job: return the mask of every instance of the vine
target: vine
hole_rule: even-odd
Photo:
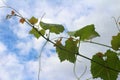
[[[79,78],[77,75],[75,69],[77,58],[79,56],[91,61],[91,73],[93,78],[100,78],[104,80],[116,80],[119,74],[120,70],[120,62],[119,58],[120,46],[120,33],[118,32],[119,33],[115,36],[112,36],[111,45],[112,46],[110,46],[103,44],[92,41],[90,40],[92,39],[101,36],[95,31],[95,27],[94,24],[87,25],[80,29],[75,31],[70,31],[66,34],[70,35],[67,38],[62,36],[63,37],[59,37],[54,41],[53,41],[48,38],[52,35],[50,33],[55,33],[53,34],[59,35],[59,34],[64,32],[65,29],[63,25],[61,24],[55,24],[43,22],[42,19],[39,21],[37,20],[39,19],[33,16],[29,19],[26,18],[21,15],[18,11],[13,8],[6,5],[7,6],[3,6],[0,8],[7,8],[12,9],[10,14],[7,15],[6,18],[9,19],[15,16],[19,18],[19,22],[22,24],[26,23],[32,28],[29,33],[33,35],[34,35],[34,37],[38,39],[38,38],[43,37],[46,41],[46,42],[43,46],[40,52],[39,59],[39,65],[38,80],[39,80],[40,75],[41,59],[40,59],[42,51],[47,43],[48,42],[53,44],[53,45],[56,49],[56,51],[61,62],[67,60],[72,63],[74,64],[74,73],[77,79],[79,80],[84,73],[86,72],[86,68],[82,75]],[[106,47],[110,48],[104,53],[100,52],[99,52],[92,56],[92,59],[84,55],[80,54],[79,50],[81,46],[79,45],[84,42],[86,43],[90,43]],[[119,17],[117,20],[114,18],[118,31],[120,31],[119,24],[118,26],[119,21]],[[46,33],[47,29],[50,32],[48,33]],[[40,23],[37,25],[35,24]],[[62,43],[64,42],[65,44]]]

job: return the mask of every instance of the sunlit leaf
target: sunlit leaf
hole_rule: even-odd
[[[41,21],[40,24],[41,27],[46,30],[50,30],[51,33],[55,33],[58,34],[64,31],[64,29],[63,25],[57,24],[51,24],[45,23]]]
[[[76,37],[80,37],[81,40],[88,40],[99,36],[100,35],[96,32],[93,24],[89,25],[88,25],[77,31],[76,31],[75,35]]]
[[[112,47],[114,50],[118,50],[120,47],[120,34],[119,32],[117,36],[113,36],[112,39],[111,43]]]
[[[32,28],[32,29],[29,33],[34,35],[37,39],[41,36],[38,32],[38,31],[35,30],[35,28]],[[43,29],[39,31],[43,36],[45,33],[45,29],[44,31]]]
[[[80,37],[80,38],[82,41],[87,40],[100,36],[95,30],[94,25],[92,24],[90,25],[88,25],[76,31],[72,31],[67,33],[71,36]]]
[[[58,54],[58,56],[61,62],[62,61],[67,60],[73,63],[76,61],[76,54],[74,53],[78,53],[78,49],[77,45],[78,41],[76,40],[71,39],[73,38],[69,38],[69,39],[65,41],[65,46],[63,46],[58,40],[59,44],[57,43],[56,50],[56,51]],[[58,46],[59,45],[59,48]]]
[[[38,22],[38,19],[34,17],[31,17],[31,19],[29,19],[29,22],[34,25],[35,24]]]
[[[96,64],[98,63],[96,63],[92,61],[91,60],[91,71],[93,78],[100,78],[104,80],[116,80],[119,72],[112,70],[108,68],[106,68],[109,67],[113,69],[118,70],[120,71],[120,61],[117,55],[118,54],[112,51],[108,50],[105,54],[104,56],[98,56],[102,54],[100,53],[98,53],[92,57],[92,60],[93,60],[101,64],[102,64],[103,65]],[[104,65],[104,66],[108,66],[106,67],[101,66]]]

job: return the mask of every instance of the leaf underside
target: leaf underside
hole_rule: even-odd
[[[91,61],[91,71],[93,78],[100,78],[104,80],[116,80],[118,75],[118,72],[115,71],[108,68],[102,66],[96,63]],[[98,56],[97,54],[93,56],[92,60],[96,61],[105,66],[109,67],[113,69],[118,70],[120,71],[120,61],[117,55],[118,54],[110,50],[108,50],[104,55],[105,60],[104,58],[103,60],[103,57]]]
[[[59,24],[51,24],[45,23],[41,21],[40,24],[40,25],[43,29],[48,30],[52,33],[54,33],[58,34],[64,31],[64,26]]]
[[[58,56],[61,62],[65,60],[67,60],[73,63],[76,61],[76,54],[74,54],[78,52],[77,41],[74,41],[72,39],[69,39],[65,41],[65,46],[64,46],[60,43],[59,44],[56,43],[58,46],[56,46],[56,51],[58,53]],[[60,46],[58,47],[58,46]],[[68,51],[70,51],[68,52]]]

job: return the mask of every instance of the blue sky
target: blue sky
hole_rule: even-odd
[[[113,16],[117,18],[120,14],[120,1],[118,0],[65,0],[4,0],[5,3],[10,6],[14,8],[27,18],[29,18],[32,16],[39,18],[45,13],[46,13],[43,19],[43,21],[51,23],[56,23],[63,24],[67,30],[72,31],[72,30],[76,30],[86,25],[91,24],[95,24],[96,30],[102,36],[93,40],[95,41],[109,45],[110,45],[111,36],[116,34],[118,31],[112,18]],[[14,18],[7,20],[5,18],[6,15],[12,11],[9,9],[1,8],[0,11],[0,80],[37,80],[38,68],[38,58],[37,58],[41,49],[41,48],[45,42],[43,38],[35,39],[32,35],[28,34],[30,29],[32,29],[26,24],[21,24],[19,23],[19,19],[15,18]],[[74,80],[76,79],[73,73],[73,64],[70,63],[66,61],[61,63],[58,58],[52,45],[52,44],[48,43],[47,44],[42,53],[41,62],[42,65],[41,70],[41,74],[40,79],[43,80]],[[93,54],[94,54],[99,51],[104,52],[108,48],[100,47],[102,46],[91,45],[83,43],[81,46],[80,53],[91,58]],[[87,60],[80,57],[78,59],[82,62],[77,64],[77,74],[80,75],[84,70],[86,64],[87,66],[87,72],[82,78],[81,76],[81,80],[85,80],[92,77],[89,70],[90,65],[90,61]],[[0,6],[4,5],[1,0],[0,2]],[[61,36],[66,36],[65,34],[61,34]],[[55,36],[53,33],[52,38]],[[99,79],[94,79],[96,80],[101,80]]]

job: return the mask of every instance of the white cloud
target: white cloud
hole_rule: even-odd
[[[46,57],[42,58],[42,59],[41,63],[42,61],[41,65],[42,63],[40,77],[42,80],[44,79],[45,80],[49,80],[47,79],[52,80],[57,80],[55,79],[60,80],[62,79],[63,80],[69,79],[70,80],[74,80],[75,79],[73,75],[72,77],[73,73],[72,70],[73,72],[72,68],[73,70],[72,66],[74,66],[70,63],[66,62],[60,63],[56,55],[52,55],[52,56],[48,58],[49,57],[44,58]],[[37,73],[36,76],[38,73],[38,62],[30,62],[29,64],[28,62],[28,68],[31,72],[33,72]],[[31,67],[29,67],[29,66],[33,66]]]
[[[51,57],[44,56],[44,58],[42,55],[41,62],[41,66],[40,79],[49,80],[62,80],[60,79],[64,80],[68,80],[66,79],[70,80],[74,80],[76,79],[73,72],[73,68],[74,64],[70,63],[67,61],[65,61],[61,63],[56,54],[51,54]],[[82,59],[80,61],[82,62],[78,62],[76,68],[77,74],[78,76],[82,74],[84,71],[86,66],[87,66],[87,70],[85,74],[85,76],[84,74],[81,78],[81,80],[85,80],[89,78],[92,78],[90,72],[89,73],[90,66],[89,61],[85,59],[80,58]],[[34,61],[29,61],[26,65],[28,70],[29,70],[30,73],[35,73],[33,74],[35,79],[37,78],[38,72],[38,62]],[[30,66],[32,67],[29,67]]]
[[[23,39],[27,38],[29,36],[29,32],[30,28],[27,24],[23,24],[19,23],[18,24],[19,20],[16,21],[13,19],[10,20],[11,23],[10,28],[18,38]]]
[[[32,43],[30,42],[19,42],[16,46],[16,47],[19,51],[19,55],[28,55],[30,51],[32,48]]]
[[[96,30],[97,31],[102,35],[100,38],[96,38],[95,41],[96,41],[110,45],[111,36],[116,34],[117,30],[115,26],[114,21],[111,17],[113,16],[117,17],[120,16],[119,14],[120,4],[119,6],[120,1],[118,0],[110,0],[112,1],[106,0],[107,1],[99,0],[95,1],[87,0],[81,0],[66,2],[65,0],[58,5],[52,5],[47,1],[43,1],[37,0],[32,3],[32,1],[26,0],[17,1],[15,0],[11,0],[9,4],[13,6],[15,8],[26,17],[34,16],[41,17],[45,11],[46,14],[44,18],[46,18],[43,20],[50,22],[61,23],[65,25],[69,30],[76,30],[88,24],[95,24]],[[58,59],[56,54],[51,54],[53,53],[48,50],[52,49],[52,46],[48,44],[45,48],[46,50],[45,49],[46,54],[44,53],[42,57],[42,64],[41,79],[48,80],[73,80],[76,78],[75,77],[72,70],[73,68],[73,64],[66,62],[60,63]],[[17,36],[18,38],[24,40],[15,45],[20,51],[21,55],[25,55],[29,54],[29,51],[33,48],[39,52],[39,51],[42,46],[44,42],[42,38],[38,39],[33,38],[31,39],[27,39],[30,38],[28,33],[30,28],[26,24],[24,25],[14,23],[12,18],[11,23],[13,23],[10,27]],[[2,62],[0,66],[3,70],[0,70],[0,78],[3,80],[8,80],[12,77],[12,80],[16,80],[16,77],[20,77],[17,80],[23,80],[23,74],[25,78],[24,72],[22,72],[24,69],[24,65],[19,63],[19,61],[16,57],[15,55],[6,55],[1,58]],[[90,57],[98,51],[106,52],[104,51],[108,48],[106,48],[98,46],[96,48],[96,45],[82,44],[80,50],[82,54],[87,56]],[[29,61],[25,64],[26,70],[29,74],[30,75],[34,75],[35,80],[36,79],[38,70],[38,62],[36,61]],[[84,68],[84,64],[80,63],[78,63],[78,70],[78,74],[82,73],[84,71],[80,71]],[[5,44],[0,43],[1,49],[0,47],[0,52],[2,52],[6,51],[6,46],[3,45]],[[87,73],[83,76],[82,80],[85,80],[87,76],[87,78],[91,77],[90,72],[88,69],[88,75]],[[86,63],[89,67],[90,66],[89,61],[81,58],[78,58]],[[46,57],[47,52],[48,53],[52,55],[50,57]],[[15,68],[11,70],[7,68]],[[7,75],[5,77],[3,73]],[[17,4],[18,5],[13,5],[13,4]],[[15,75],[15,77],[11,76]]]
[[[119,4],[117,4],[115,4],[119,2],[117,1],[109,1],[111,2],[105,1],[100,1],[100,0],[97,2],[90,2],[93,8],[94,8],[90,13],[89,15],[80,17],[80,18],[74,21],[74,26],[77,26],[77,28],[84,26],[87,24],[95,24],[96,30],[100,33],[101,37],[96,40],[99,42],[104,43],[110,45],[111,36],[116,34],[118,30],[117,31],[116,25],[113,19],[112,20],[113,15],[114,17],[118,17],[119,15],[118,16],[119,11],[118,13],[119,8]],[[116,5],[116,7],[114,6]]]
[[[32,47],[39,52],[43,45],[44,45],[45,41],[44,42],[43,38],[38,38],[40,39],[33,38],[32,41],[33,44]]]
[[[1,54],[7,50],[7,48],[1,41],[0,43],[0,54]]]
[[[15,79],[19,80],[23,79],[23,72],[24,66],[20,64],[18,60],[15,55],[7,54],[9,55],[3,55],[0,59],[0,79],[3,80],[17,80]]]

